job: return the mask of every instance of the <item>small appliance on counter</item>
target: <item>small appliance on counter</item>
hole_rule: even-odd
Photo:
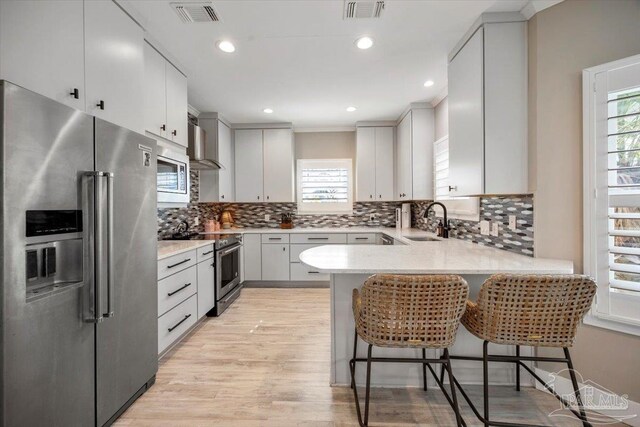
[[[233,224],[233,218],[230,211],[226,210],[225,209],[222,213],[221,217],[222,229],[228,229],[232,228]]]

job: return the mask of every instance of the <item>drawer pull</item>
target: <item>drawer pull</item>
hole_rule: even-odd
[[[269,237],[269,240],[282,240],[282,238],[278,237],[277,238],[273,237]]]
[[[211,263],[211,265],[209,266],[214,267],[215,265],[215,263]]]
[[[215,251],[212,250],[205,252],[201,255],[204,255],[202,256],[210,254],[214,252]]]
[[[367,237],[356,237],[355,240],[369,240],[369,238]]]
[[[191,317],[191,314],[186,314],[185,317],[172,327],[170,327],[169,326],[168,331],[171,332],[174,330],[183,323],[189,318]]]
[[[308,237],[308,240],[329,240],[329,238],[327,237]]]
[[[319,274],[319,272],[317,271],[310,271],[307,273],[312,274]]]
[[[172,296],[185,289],[190,286],[191,286],[191,283],[188,283],[183,286],[179,288],[172,292],[170,292],[166,295],[171,296]]]
[[[190,259],[186,259],[175,264],[169,265],[168,264],[167,268],[173,268],[183,264],[190,261],[192,259],[188,258]]]

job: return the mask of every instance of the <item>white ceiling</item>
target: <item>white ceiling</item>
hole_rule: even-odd
[[[488,11],[519,11],[527,4],[527,0],[412,0],[387,0],[385,9],[380,19],[343,20],[343,0],[262,0],[214,0],[213,4],[222,21],[214,23],[183,24],[170,6],[170,0],[136,0],[120,2],[141,23],[150,35],[170,57],[174,58],[189,79],[189,104],[203,112],[217,112],[234,123],[292,122],[296,128],[320,128],[350,126],[361,120],[395,120],[411,102],[430,101],[445,90],[447,54],[481,13]],[[374,37],[375,45],[364,52],[356,48],[353,41],[362,34]],[[237,48],[234,54],[225,54],[214,46],[219,39],[231,39]],[[436,84],[428,89],[422,86],[428,78]],[[268,116],[261,111],[268,106],[276,112]],[[359,109],[350,114],[344,110],[353,105]]]

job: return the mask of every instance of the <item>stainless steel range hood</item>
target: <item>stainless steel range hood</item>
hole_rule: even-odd
[[[205,131],[200,127],[190,123],[188,126],[188,147],[187,151],[190,161],[190,167],[195,170],[204,170],[221,169],[225,167],[219,163],[218,158],[217,141],[215,135],[208,139]]]

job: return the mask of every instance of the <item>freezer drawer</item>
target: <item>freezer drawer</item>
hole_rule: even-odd
[[[197,319],[197,294],[192,296],[162,316],[158,320],[158,355],[165,350],[196,323]]]
[[[168,276],[190,267],[196,264],[197,255],[196,250],[190,251],[166,258],[158,261],[158,280],[162,279]]]
[[[197,273],[196,266],[192,266],[175,274],[158,281],[158,316],[162,315],[189,297],[197,292]]]
[[[330,281],[330,275],[328,274],[319,273],[318,270],[301,263],[293,263],[293,261],[290,265],[291,281]]]

